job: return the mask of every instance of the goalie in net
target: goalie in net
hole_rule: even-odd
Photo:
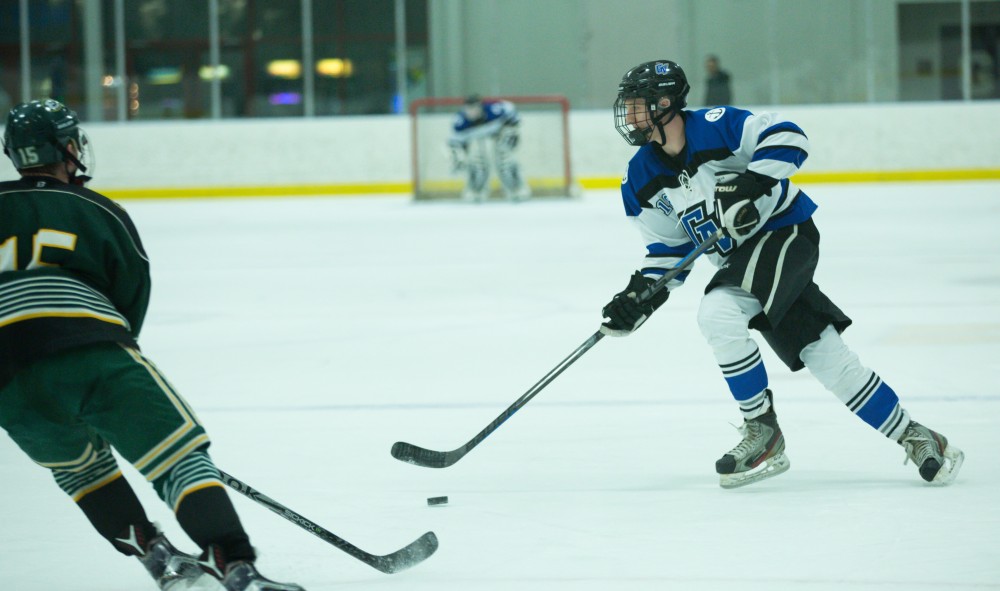
[[[453,173],[464,173],[466,178],[462,196],[465,201],[482,202],[488,197],[490,190],[491,164],[496,171],[505,196],[509,200],[517,202],[531,197],[531,189],[523,176],[515,154],[520,136],[520,117],[513,103],[505,100],[483,100],[477,94],[467,98],[461,110],[456,114],[448,144],[451,153]]]

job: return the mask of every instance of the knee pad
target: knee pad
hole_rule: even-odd
[[[704,337],[713,348],[719,348],[734,342],[743,342],[750,338],[748,326],[751,319],[762,310],[758,300],[748,293],[735,287],[720,287],[711,291],[702,298],[697,317],[699,326]]]
[[[856,354],[848,348],[834,327],[831,325],[821,332],[820,339],[803,348],[800,358],[813,375],[845,404],[849,410],[869,425],[890,439],[899,440],[910,420],[909,414],[899,403],[898,395],[876,373],[862,364]]]
[[[870,378],[872,371],[862,365],[857,355],[848,348],[832,324],[822,331],[818,340],[804,347],[800,355],[800,359],[823,386],[843,399],[860,389]]]

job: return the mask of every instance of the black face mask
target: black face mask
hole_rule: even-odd
[[[654,127],[660,131],[662,137],[666,138],[665,128],[679,112],[679,108],[675,108],[676,101],[672,99],[671,106],[663,110],[654,110],[648,111],[650,118],[650,125],[641,129],[627,123],[627,110],[625,104],[627,100],[644,97],[625,97],[621,92],[614,105],[615,117],[615,127],[628,144],[635,146],[641,146],[649,142],[652,138]],[[647,108],[650,103],[647,99]]]

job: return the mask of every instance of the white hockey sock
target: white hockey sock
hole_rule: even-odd
[[[829,326],[822,332],[819,340],[804,347],[799,357],[811,372],[826,388],[832,392],[855,414],[869,425],[890,439],[899,440],[910,420],[907,411],[900,405],[896,393],[873,371],[862,365],[857,355],[849,349],[833,326]]]
[[[750,338],[748,327],[749,319],[760,311],[760,304],[753,296],[737,288],[726,287],[713,290],[702,299],[698,319],[701,330],[712,350],[734,399],[739,403],[742,414],[747,420],[755,418],[767,412],[771,406],[766,394],[768,378],[757,344]]]

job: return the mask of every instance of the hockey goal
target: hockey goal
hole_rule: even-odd
[[[486,100],[507,100],[515,105],[520,115],[520,137],[515,155],[534,197],[572,196],[577,193],[571,171],[568,124],[569,102],[564,96],[485,96]],[[451,133],[454,116],[464,103],[464,97],[419,98],[410,104],[412,132],[412,175],[414,199],[426,200],[460,198],[465,182],[464,173],[453,171],[447,141]],[[491,196],[500,197],[502,192],[492,158],[488,158],[491,168]]]

